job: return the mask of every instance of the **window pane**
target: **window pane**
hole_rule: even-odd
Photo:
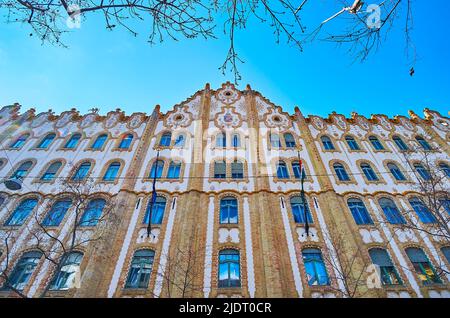
[[[78,143],[79,139],[80,141],[81,135],[79,134],[74,134],[69,140],[66,144],[65,147],[70,149],[75,148]]]
[[[25,220],[35,207],[37,204],[38,200],[33,198],[34,199],[26,199],[22,201],[12,214],[5,224],[5,225],[10,226],[19,226],[23,224]]]
[[[219,254],[219,266],[218,270],[219,282],[218,287],[240,287],[240,271],[239,256],[239,252],[235,250],[222,250]]]
[[[416,198],[413,198],[409,200],[411,205],[421,221],[424,223],[434,223],[437,221],[436,220],[434,216],[428,208],[420,199]]]
[[[124,136],[119,146],[120,149],[128,149],[130,146],[133,139],[133,135],[131,134],[127,134],[129,135]]]
[[[235,161],[231,164],[232,178],[237,179],[242,179],[243,177],[243,171],[244,169],[243,164],[244,163]]]
[[[291,148],[295,147],[296,145],[294,137],[289,133],[285,133],[284,135],[286,146],[286,147]]]
[[[150,250],[140,250],[135,252],[130,268],[125,288],[147,288],[148,286],[154,260],[154,252]]]
[[[91,165],[91,163],[90,162],[86,162],[81,164],[76,172],[72,178],[72,180],[77,181],[83,180],[87,175],[90,169]]]
[[[160,146],[167,147],[169,147],[171,142],[171,133],[169,132],[167,132],[163,134],[160,141]]]
[[[150,209],[151,211],[151,223],[154,224],[161,224],[164,216],[165,208],[166,204],[166,200],[165,198],[161,196],[157,196],[153,205],[150,197],[149,202],[146,210],[146,214],[144,218],[144,224],[148,224],[150,216]]]
[[[356,223],[356,224],[360,225],[367,224],[373,224],[373,222],[364,204],[361,200],[357,199],[349,199],[348,202],[348,206]]]
[[[38,263],[43,253],[35,251],[31,251],[33,252],[28,252],[23,255],[17,263],[9,277],[9,284],[14,288],[18,290],[23,290],[26,286]],[[4,288],[8,289],[10,287],[5,285]]]
[[[98,221],[99,221],[104,207],[106,203],[107,202],[103,199],[95,199],[90,201],[88,205],[81,218],[79,225],[82,226],[93,226],[97,225]]]
[[[279,161],[277,165],[277,177],[281,179],[285,179],[290,177],[289,176],[286,164],[284,161]]]
[[[107,135],[103,134],[99,136],[98,136],[93,145],[92,146],[93,149],[101,149],[103,146],[107,138]]]
[[[224,224],[227,223],[235,224],[238,223],[238,208],[237,201],[235,198],[231,197],[226,197],[221,200],[220,205],[220,223]]]
[[[329,285],[329,281],[325,265],[323,261],[322,256],[320,250],[316,249],[306,249],[302,251],[303,261],[304,262],[308,285],[312,286],[317,285]]]
[[[62,163],[58,161],[51,164],[45,173],[42,175],[41,180],[45,181],[49,181],[53,180],[56,174],[62,165]]]
[[[118,174],[120,167],[120,163],[116,162],[112,162],[114,163],[111,163],[106,172],[103,178],[104,181],[114,181],[116,178]]]
[[[173,179],[178,179],[180,175],[181,165],[181,163],[172,161],[169,166],[169,168],[167,177]]]
[[[226,163],[222,161],[218,161],[214,163],[214,178],[226,178]]]
[[[392,200],[386,198],[382,198],[378,201],[388,221],[392,224],[405,224],[406,222],[395,204]]]
[[[42,223],[43,226],[58,226],[64,217],[66,213],[70,207],[72,202],[71,200],[60,200],[55,203],[47,214],[45,218]]]
[[[311,214],[307,201],[303,205],[303,201],[300,196],[296,196],[291,198],[291,205],[292,211],[294,218],[295,223],[299,223],[301,224],[305,223],[305,207],[306,209],[306,216],[309,224],[313,223],[312,215]]]
[[[164,167],[164,161],[160,160],[153,162],[152,167],[149,176],[149,178],[161,178],[162,176],[163,171]]]
[[[38,148],[47,148],[49,146],[56,136],[54,133],[51,133],[44,137],[44,138],[40,143],[38,146]]]
[[[55,276],[51,284],[50,290],[66,290],[72,287],[82,259],[83,254],[78,252],[73,252],[64,256],[65,259],[62,262],[62,266],[59,272]]]

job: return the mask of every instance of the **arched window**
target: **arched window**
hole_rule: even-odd
[[[162,136],[160,140],[160,144],[159,145],[163,147],[169,147],[171,143],[171,139],[172,135],[171,132],[165,132]]]
[[[72,203],[72,200],[68,199],[63,199],[65,200],[59,200],[54,203],[44,219],[42,223],[43,226],[59,226],[65,215]]]
[[[56,135],[55,133],[50,133],[45,136],[44,139],[42,139],[37,148],[45,149],[49,147],[53,140],[55,139]]]
[[[121,162],[112,162],[107,169],[107,170],[104,175],[103,178],[104,181],[114,181],[116,178],[120,169],[121,164],[119,163]]]
[[[347,173],[343,165],[339,163],[335,163],[333,166],[334,169],[337,176],[340,182],[341,181],[350,181],[349,175]]]
[[[102,148],[107,139],[107,134],[102,134],[98,136],[92,146],[92,149],[97,150],[103,149]]]
[[[7,226],[19,226],[23,224],[25,220],[28,216],[33,210],[36,206],[38,201],[36,198],[29,198],[21,201],[21,203],[19,204],[11,215],[5,223],[4,225]]]
[[[450,246],[445,246],[447,247],[442,247],[441,250],[442,254],[443,254],[447,261],[447,263],[449,263],[450,265]]]
[[[225,178],[226,178],[226,165],[225,161],[215,161],[214,164],[214,178],[218,179]]]
[[[372,224],[373,224],[373,222],[364,204],[360,199],[354,198],[349,198],[347,202],[348,206],[357,225]]]
[[[4,283],[6,284],[2,287],[8,290],[12,287],[17,290],[21,291],[25,288],[29,281],[29,280],[33,273],[42,256],[42,253],[38,251],[31,251],[23,254],[15,266],[13,270],[9,276],[8,284]]]
[[[154,178],[161,178],[163,173],[164,165],[165,164],[163,160],[158,160],[153,163],[150,171],[149,178],[153,179]]]
[[[288,172],[286,163],[283,161],[278,161],[277,166],[277,177],[280,179],[285,179],[289,178],[289,174]]]
[[[443,171],[446,176],[450,178],[450,167],[445,163],[439,163],[439,168]]]
[[[232,249],[226,249],[228,250],[223,250],[219,252],[219,277],[218,288],[241,287],[240,278],[240,262],[239,251]]]
[[[11,179],[23,179],[29,172],[29,171],[33,164],[32,161],[25,161],[27,162],[23,162],[16,170],[11,177]]]
[[[217,134],[216,139],[216,147],[226,148],[226,135],[223,131],[222,133]]]
[[[378,179],[377,175],[376,174],[372,168],[370,164],[366,163],[361,163],[360,167],[361,167],[362,170],[368,181],[377,181]]]
[[[226,197],[221,199],[220,204],[220,223],[223,224],[237,224],[238,222],[238,205],[237,200],[233,197]]]
[[[241,144],[240,135],[238,134],[233,134],[232,139],[232,147],[237,148],[241,146]]]
[[[185,143],[185,135],[183,134],[181,134],[177,136],[174,143],[174,147],[176,147],[180,148],[184,147]]]
[[[285,133],[284,135],[285,143],[287,148],[295,148],[296,144],[295,140],[292,134],[290,133]]]
[[[402,139],[398,136],[393,136],[393,140],[400,151],[407,151],[409,149],[408,147]]]
[[[79,226],[96,226],[101,217],[103,210],[105,206],[106,202],[104,199],[92,199],[88,204],[80,220]]]
[[[324,262],[322,257],[321,250],[314,248],[308,248],[303,250],[302,251],[302,256],[305,268],[308,284],[309,286],[324,285],[329,285],[329,279]]]
[[[126,134],[122,139],[119,146],[120,149],[129,149],[129,148],[131,145],[133,138],[133,134]]]
[[[270,137],[270,143],[272,148],[280,148],[281,146],[281,141],[279,135],[275,133],[271,133],[269,139]]]
[[[65,148],[70,149],[72,149],[76,147],[78,143],[81,138],[81,134],[77,133],[76,133],[71,136],[71,137],[67,142],[65,145]]]
[[[168,173],[167,174],[167,178],[172,179],[178,179],[180,176],[181,166],[181,162],[177,161],[171,161],[169,165]]]
[[[414,198],[409,199],[409,202],[418,216],[421,222],[426,223],[435,223],[436,219],[429,209],[423,202],[423,201],[416,197],[412,197]]]
[[[424,168],[423,164],[417,163],[413,165],[416,171],[420,176],[423,180],[428,181],[431,179],[431,176],[428,170]]]
[[[305,224],[305,207],[306,209],[306,217],[308,221],[312,225],[313,221],[312,217],[307,200],[304,205],[301,196],[295,196],[290,199],[290,200],[292,212],[294,219],[295,223]]]
[[[30,135],[28,134],[23,134],[13,142],[10,144],[10,148],[17,149],[21,148],[25,143],[27,139],[28,139]]]
[[[80,266],[83,257],[83,253],[79,252],[71,252],[64,255],[61,263],[62,265],[60,270],[56,274],[52,281],[50,286],[50,290],[66,290],[72,288],[74,284],[77,273],[79,274]]]
[[[298,160],[292,162],[292,168],[294,173],[294,177],[297,179],[300,179],[301,177],[300,164]],[[305,173],[305,178],[306,176],[304,169],[303,170],[304,175]]]
[[[334,145],[331,140],[328,136],[322,136],[321,139],[323,146],[325,150],[333,150],[335,149]]]
[[[435,283],[442,283],[436,272],[434,268],[428,258],[423,251],[419,248],[415,248],[411,247],[406,249],[405,251],[408,257],[411,262],[416,273],[421,282],[425,285],[429,285]]]
[[[235,161],[231,163],[231,170],[232,178],[235,179],[242,179],[244,175],[244,167],[243,163],[236,160]]]
[[[416,136],[415,138],[416,140],[423,149],[427,151],[432,150],[431,146],[430,145],[424,138],[420,136]]]
[[[55,161],[57,162],[53,162],[47,169],[41,177],[41,180],[44,181],[52,181],[55,177],[57,173],[61,167],[62,166],[62,162],[60,161]]]
[[[152,210],[151,217],[151,223],[154,224],[161,224],[163,219],[166,205],[166,201],[165,197],[161,196],[157,196],[154,203],[152,208],[151,201],[151,197],[147,206],[146,213],[144,219],[144,224],[148,224],[150,217],[150,209]]]
[[[86,178],[87,175],[91,167],[91,163],[89,162],[83,162],[78,168],[75,174],[73,175],[72,180],[75,181],[81,181]]]
[[[355,139],[351,136],[346,136],[345,139],[348,145],[351,150],[360,150],[360,148],[358,144]]]
[[[373,136],[371,136],[370,135],[369,140],[376,151],[377,150],[384,150],[384,147],[383,146],[377,137]]]
[[[398,181],[404,181],[407,179],[401,171],[396,164],[392,163],[388,163],[387,166],[394,178]]]
[[[381,281],[383,285],[401,285],[402,282],[395,268],[389,255],[385,249],[379,248],[373,248],[369,250],[369,254],[371,258],[372,263],[380,267]]]
[[[378,201],[389,223],[394,224],[405,224],[406,222],[404,218],[401,214],[394,202],[390,199],[386,198],[382,198]]]
[[[150,279],[155,253],[154,251],[146,249],[135,251],[130,267],[130,268],[125,286],[125,288],[147,288]]]

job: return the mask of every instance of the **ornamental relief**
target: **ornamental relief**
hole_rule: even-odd
[[[57,128],[60,128],[65,126],[69,123],[72,118],[74,114],[73,112],[64,112],[60,117],[55,124],[56,129]]]
[[[48,113],[44,113],[40,114],[32,121],[30,125],[32,128],[36,128],[42,125],[47,121],[48,121],[48,118],[51,113],[50,112]]]
[[[383,116],[376,116],[376,117],[383,128],[389,131],[393,129],[393,125]]]
[[[175,106],[174,110],[168,113],[164,119],[164,126],[168,128],[174,129],[188,127],[192,122],[193,118],[192,113],[189,112],[187,106]]]
[[[314,127],[319,130],[322,130],[326,128],[326,124],[324,122],[320,117],[316,116],[311,116],[311,121]]]
[[[333,119],[338,128],[345,131],[347,129],[347,125],[345,117],[341,115],[335,115]]]
[[[281,113],[279,108],[271,108],[268,113],[264,115],[264,121],[267,127],[272,128],[276,128],[282,131],[288,130],[291,126],[291,125],[290,121],[288,117],[285,113]]]
[[[234,103],[240,98],[241,94],[238,90],[235,89],[234,85],[228,82],[224,84],[223,84],[221,89],[217,90],[216,94],[215,94],[217,99],[221,102],[228,105]]]
[[[83,128],[82,129],[86,128],[90,126],[94,123],[97,116],[96,114],[88,114],[83,117],[83,118],[79,123],[79,128]]]
[[[242,124],[242,119],[240,114],[235,111],[234,107],[230,106],[224,106],[223,108],[222,106],[222,111],[215,116],[215,126],[221,129],[232,128],[237,128],[241,126]]]
[[[363,129],[367,131],[370,130],[370,125],[366,118],[362,117],[363,116],[358,116],[356,120],[356,123]]]
[[[414,127],[412,123],[406,118],[400,118],[400,121],[402,125],[403,126],[407,129],[411,131],[415,130],[414,129]]]
[[[104,123],[104,127],[107,129],[109,129],[113,127],[118,123],[120,115],[119,113],[110,113]]]
[[[127,123],[127,127],[130,129],[135,129],[139,127],[144,121],[144,114],[143,114],[137,113],[139,114],[133,114]]]

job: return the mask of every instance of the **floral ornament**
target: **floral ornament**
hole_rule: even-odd
[[[175,106],[174,110],[168,113],[166,116],[164,120],[164,126],[173,129],[184,127],[186,127],[190,125],[192,121],[192,114],[188,111],[188,107],[186,106]]]
[[[45,123],[48,119],[50,113],[43,113],[36,116],[36,118],[31,122],[30,126],[33,128],[36,128],[40,126]]]
[[[415,130],[414,129],[414,127],[409,120],[405,118],[401,118],[400,120],[402,125],[407,129],[411,131]]]
[[[56,128],[60,128],[65,126],[69,123],[73,116],[74,115],[73,112],[70,111],[68,112],[63,113],[55,124],[55,126]]]
[[[383,116],[377,116],[377,118],[379,122],[385,129],[389,131],[390,130],[393,128],[392,124]]]
[[[270,113],[269,113],[264,116],[264,120],[268,128],[277,128],[281,130],[285,130],[289,128],[289,124],[290,124],[288,117],[284,114],[280,112],[280,108],[277,107],[270,110]]]
[[[225,106],[224,108],[223,106],[222,112],[218,113],[215,118],[215,123],[217,127],[222,128],[236,128],[240,126],[242,122],[241,115],[236,112],[233,107],[229,106]]]
[[[84,117],[80,122],[79,127],[82,128],[86,128],[93,124],[94,120],[95,122],[96,115],[94,114],[89,114],[85,116]]]
[[[339,128],[342,130],[346,130],[347,126],[346,121],[344,116],[340,115],[336,115],[335,117],[334,115],[334,121],[338,127]]]
[[[366,118],[362,117],[363,116],[358,116],[356,121],[359,126],[363,129],[367,131],[370,129],[370,125]]]
[[[137,128],[141,125],[144,120],[144,115],[140,114],[136,114],[134,115],[133,115],[127,124],[128,128],[132,129],[136,129]]]
[[[222,88],[217,91],[216,96],[219,101],[225,104],[231,104],[235,102],[239,99],[240,95],[239,91],[235,89],[234,85],[228,82],[227,83],[222,85]]]
[[[104,124],[104,127],[108,129],[109,129],[115,126],[117,123],[119,119],[119,114],[117,113],[113,113],[109,115]]]
[[[312,123],[315,128],[319,130],[323,130],[325,128],[325,124],[323,120],[319,117],[316,116],[312,116]]]

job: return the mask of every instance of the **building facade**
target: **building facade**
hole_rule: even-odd
[[[419,228],[428,226],[423,211],[416,204],[422,195],[417,189],[417,183],[404,154],[417,146],[433,149],[432,158],[450,181],[450,118],[426,108],[423,119],[410,111],[410,117],[377,115],[366,118],[355,113],[350,118],[334,113],[327,118],[304,116],[297,106],[294,114],[289,114],[249,87],[240,91],[228,82],[215,90],[208,85],[164,115],[157,105],[152,112],[126,115],[119,109],[101,117],[95,110],[83,116],[74,109],[55,115],[52,111],[36,114],[32,109],[20,114],[20,105],[4,106],[0,112],[0,175],[5,182],[0,185],[0,260],[5,276],[0,276],[27,297],[38,297],[45,291],[48,297],[450,297],[449,242],[422,230],[401,227],[405,217],[417,218]],[[51,256],[61,252],[72,238],[73,202],[61,199],[72,195],[59,185],[58,180],[79,181],[84,179],[93,181],[89,198],[100,204],[100,208],[83,207],[98,216],[106,204],[115,205],[114,221],[107,220],[99,227],[95,221],[76,228],[77,236],[90,238],[101,230],[101,239],[81,241],[62,264],[54,262]],[[49,244],[38,247],[34,230],[38,225],[41,232],[51,238]],[[301,196],[300,162],[306,173],[304,182],[305,200]],[[17,297],[13,288],[2,288],[0,297]],[[12,191],[5,181],[18,180],[22,188]],[[150,210],[154,176],[157,196]],[[348,284],[357,286],[355,293],[350,293]],[[151,235],[147,235],[149,219]],[[371,263],[378,265],[372,272]]]

